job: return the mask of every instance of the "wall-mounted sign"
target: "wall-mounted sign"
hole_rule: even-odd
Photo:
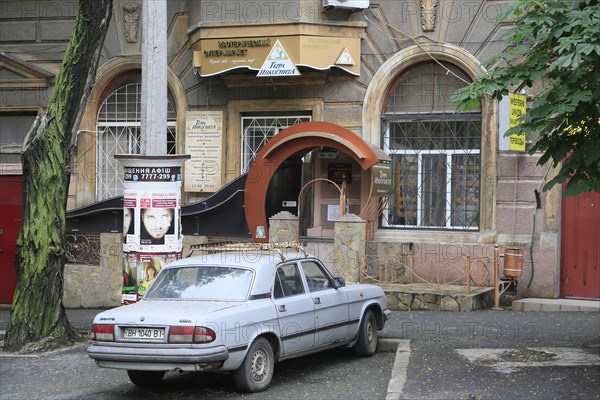
[[[213,192],[221,188],[222,184],[223,118],[223,111],[188,111],[186,117],[186,126],[185,153],[191,155],[190,160],[186,162],[185,169],[185,183],[184,190],[188,192]]]
[[[526,151],[526,136],[525,134],[505,136],[505,134],[508,129],[518,125],[517,118],[526,112],[526,96],[510,93],[509,96],[504,96],[499,104],[499,150]]]
[[[328,163],[328,172],[327,179],[332,181],[339,185],[341,185],[344,181],[348,184],[352,184],[352,164],[348,163]]]
[[[268,58],[273,56],[273,51],[280,45],[279,49],[284,49],[290,63],[296,66],[304,66],[319,70],[323,70],[335,67],[357,76],[360,75],[360,38],[299,35],[292,36],[239,38],[225,39],[205,39],[200,41],[200,49],[194,52],[194,66],[199,69],[200,76],[209,76],[240,68],[266,72],[265,63]],[[285,76],[279,73],[271,76]],[[269,65],[276,60],[270,60]],[[263,76],[270,76],[263,72]]]
[[[388,196],[392,193],[393,189],[392,180],[392,169],[390,163],[377,163],[371,167],[371,173],[373,185],[373,191],[372,195],[376,197],[383,197]]]
[[[300,75],[300,73],[288,55],[285,49],[278,39],[276,41],[257,74],[258,77],[290,76]]]

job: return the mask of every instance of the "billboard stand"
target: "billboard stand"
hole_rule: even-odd
[[[123,165],[124,174],[123,203],[123,273],[122,304],[134,303],[146,293],[160,269],[169,262],[181,258],[183,247],[183,238],[181,230],[181,202],[182,170],[184,162],[189,159],[188,155],[146,156],[140,155],[114,155]]]

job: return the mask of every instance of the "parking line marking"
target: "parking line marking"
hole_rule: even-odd
[[[402,398],[403,390],[407,377],[407,372],[409,363],[410,351],[410,340],[398,340],[398,347],[396,351],[396,355],[387,391],[386,400],[397,400]]]

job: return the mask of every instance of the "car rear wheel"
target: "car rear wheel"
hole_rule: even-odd
[[[154,387],[158,386],[166,371],[149,371],[131,370],[127,370],[128,376],[132,383],[138,386],[143,387]]]
[[[269,385],[271,381],[274,369],[274,357],[272,348],[270,344],[266,339],[261,337],[255,340],[252,344],[241,366],[233,374],[235,385],[239,390],[247,392],[257,392],[265,390]]]
[[[357,342],[353,348],[354,354],[362,356],[371,356],[376,352],[378,334],[377,333],[377,326],[375,316],[372,310],[367,310],[364,315],[359,330],[359,334]]]

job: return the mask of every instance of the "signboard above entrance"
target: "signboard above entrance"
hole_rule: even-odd
[[[296,35],[291,36],[214,39],[205,39],[200,41],[200,50],[194,51],[194,65],[203,77],[215,75],[237,69],[246,69],[258,71],[258,75],[267,76],[265,64],[272,72],[275,67],[270,65],[276,60],[270,60],[278,49],[284,50],[287,59],[286,64],[293,72],[292,65],[296,67],[303,66],[321,70],[336,67],[356,76],[360,75],[360,38]],[[273,77],[282,75],[269,72]],[[297,75],[296,73],[286,75]]]

